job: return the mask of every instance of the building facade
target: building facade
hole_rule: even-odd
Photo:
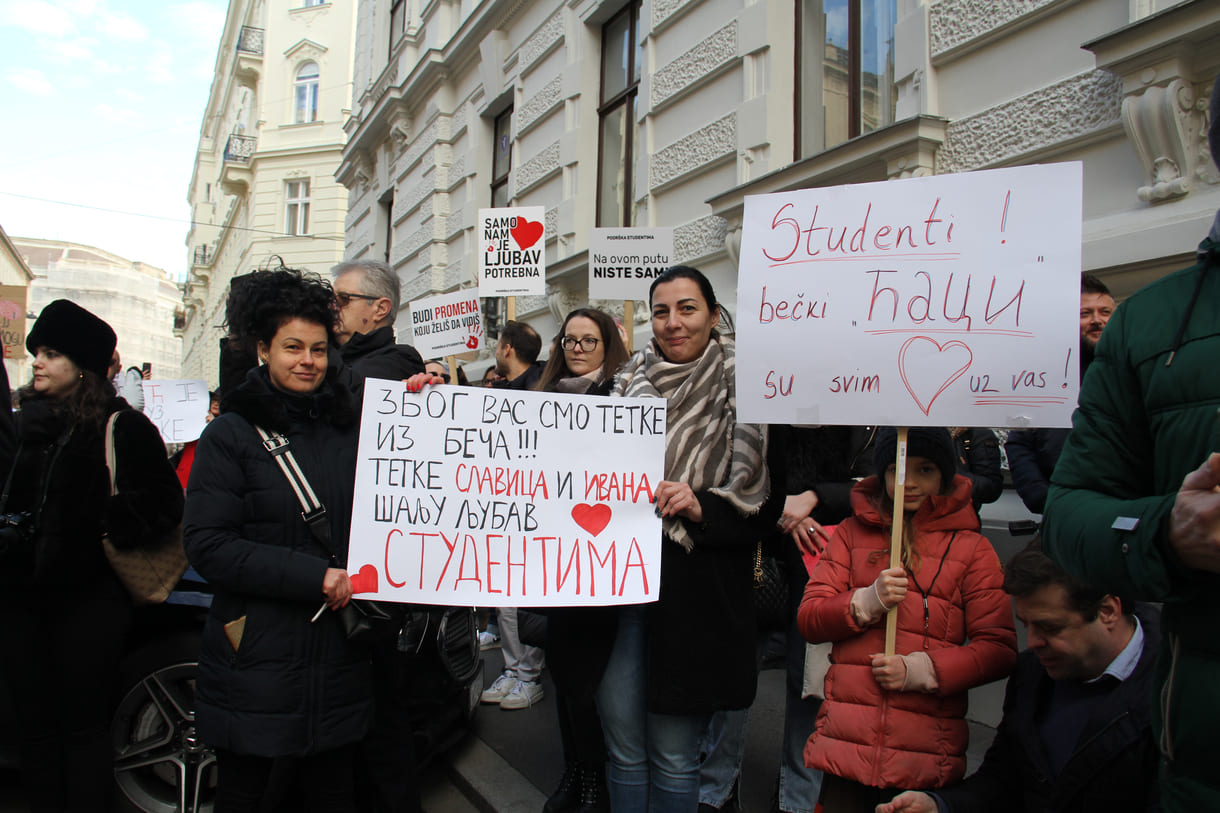
[[[476,210],[493,205],[543,205],[546,210],[547,296],[519,300],[517,313],[549,337],[566,311],[587,301],[587,248],[594,226],[673,226],[676,260],[702,268],[732,311],[744,195],[1064,160],[1084,162],[1084,269],[1102,275],[1120,297],[1188,261],[1220,204],[1220,175],[1206,152],[1207,98],[1220,65],[1220,4],[1208,0],[795,0],[363,0],[358,5],[354,104],[339,180],[351,193],[345,230],[348,256],[386,257],[402,279],[403,301],[476,283]],[[635,344],[648,334],[645,309],[636,308]]]
[[[193,224],[186,238],[191,261],[184,296],[184,374],[218,384],[218,349],[230,279],[258,268],[285,266],[326,274],[343,256],[347,190],[333,179],[346,141],[342,126],[350,112],[355,12],[354,0],[231,0],[216,60],[215,74],[202,120],[198,150],[188,192]]]
[[[180,287],[164,270],[139,262],[134,262],[98,248],[64,241],[14,237],[12,241],[33,274],[28,293],[28,311],[36,317],[48,303],[58,299],[68,299],[103,318],[116,332],[118,350],[125,368],[150,364],[152,377],[159,379],[176,379],[181,377],[182,344],[176,332],[182,317],[182,292]],[[26,383],[25,378],[12,381],[14,386]]]

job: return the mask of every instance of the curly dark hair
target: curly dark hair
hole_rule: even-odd
[[[335,325],[339,314],[337,301],[330,282],[317,274],[286,268],[271,270],[260,269],[244,276],[242,284],[232,289],[226,306],[225,325],[230,335],[243,347],[253,352],[259,343],[269,344],[280,327],[296,317],[325,327],[328,339],[333,341]]]

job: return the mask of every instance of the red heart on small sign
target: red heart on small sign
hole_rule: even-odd
[[[526,249],[534,245],[543,234],[544,228],[542,222],[534,222],[522,217],[518,217],[516,226],[510,229],[510,233],[520,249]]]
[[[365,564],[357,573],[350,575],[350,580],[353,594],[370,592],[374,593],[378,591],[378,572],[374,565],[370,564]]]
[[[600,504],[590,505],[581,503],[574,506],[571,512],[571,516],[578,525],[595,537],[608,525],[612,515],[612,510],[607,504]]]

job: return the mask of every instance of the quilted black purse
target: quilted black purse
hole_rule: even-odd
[[[756,544],[754,559],[754,589],[753,593],[758,629],[774,631],[787,629],[791,620],[789,603],[786,564],[774,556],[764,553],[762,540]]]

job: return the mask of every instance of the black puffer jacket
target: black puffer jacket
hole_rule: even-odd
[[[184,538],[190,562],[217,590],[204,631],[197,691],[197,715],[199,735],[207,744],[245,754],[271,757],[315,753],[357,741],[364,735],[371,717],[371,689],[368,650],[347,642],[336,613],[325,611],[315,624],[309,621],[323,602],[322,583],[330,559],[301,518],[300,506],[285,477],[258,437],[254,424],[286,434],[295,459],[328,512],[333,546],[345,559],[354,486],[358,423],[349,391],[329,379],[318,393],[297,397],[272,388],[265,368],[258,368],[222,403],[222,414],[208,425],[199,443],[188,491]],[[245,618],[239,646],[235,648],[226,635],[225,625]]]
[[[155,427],[142,413],[131,410],[125,400],[113,396],[106,405],[106,415],[120,412],[114,431],[119,496],[109,497],[109,476],[104,457],[104,422],[100,427],[81,423],[70,426],[55,401],[38,397],[26,399],[17,418],[17,449],[9,498],[4,512],[28,512],[37,517],[37,534],[31,557],[11,565],[23,578],[8,582],[18,591],[66,590],[79,593],[124,595],[103,553],[101,539],[108,530],[115,545],[129,550],[156,540],[179,523],[183,508],[181,488],[167,459],[163,442]],[[12,457],[0,464],[6,477],[14,463]],[[45,505],[37,509],[45,492]]]

